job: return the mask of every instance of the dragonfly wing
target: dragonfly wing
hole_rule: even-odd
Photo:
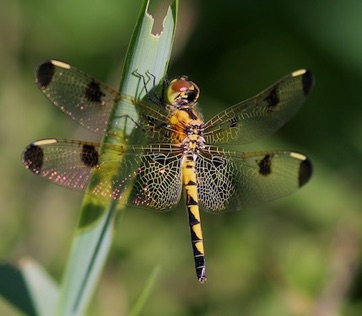
[[[181,157],[174,152],[169,151],[164,153],[158,152],[150,145],[146,150],[142,147],[128,147],[106,144],[101,149],[100,144],[73,140],[59,139],[43,139],[33,143],[25,149],[22,159],[23,163],[29,170],[54,183],[74,190],[85,191],[88,185],[95,196],[106,199],[117,199],[121,204],[159,211],[167,211],[174,207],[179,201],[182,189],[180,171]],[[160,146],[156,146],[158,151]]]
[[[310,161],[307,157],[300,153],[284,151],[250,152],[235,152],[227,151],[214,147],[206,147],[205,151],[199,156],[196,162],[196,168],[198,183],[198,190],[200,206],[203,210],[215,213],[223,211],[234,211],[254,206],[262,203],[268,201],[282,197],[294,192],[307,183],[312,174],[312,165]]]
[[[104,133],[114,102],[120,99],[120,94],[116,91],[97,80],[89,76],[83,72],[63,62],[55,60],[51,60],[45,62],[38,66],[35,73],[36,82],[42,92],[47,96],[49,100],[64,112],[83,126],[97,133]]]
[[[264,91],[252,98],[237,104],[220,113],[205,123],[205,127],[204,138],[207,143],[222,144],[220,143],[235,144],[247,144],[258,140],[275,132],[291,118],[298,110],[312,90],[314,83],[314,78],[311,72],[307,70],[300,70],[294,72],[280,80]]]
[[[144,153],[141,158],[141,162],[131,195],[131,200],[134,205],[141,207],[146,207],[153,210],[164,211],[171,209],[177,205],[180,199],[182,191],[181,166],[182,155],[177,151],[158,151],[153,152],[151,151]],[[171,148],[171,145],[164,145],[165,149],[167,147]]]
[[[139,117],[139,122],[134,122],[138,127],[138,132],[155,141],[169,141],[171,136],[167,123],[167,114],[163,108],[152,102],[148,102],[137,101],[133,98],[129,96],[119,94],[118,92],[67,63],[55,60],[51,60],[45,62],[38,67],[35,74],[36,82],[43,93],[47,96],[49,100],[64,112],[79,123],[84,127],[94,132],[102,134],[106,131],[107,126],[112,109],[115,103],[122,100],[122,107],[127,107],[125,113],[128,113],[129,117]],[[137,115],[130,115],[135,112]]]

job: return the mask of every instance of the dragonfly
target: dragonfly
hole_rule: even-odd
[[[138,100],[122,94],[65,62],[51,59],[41,64],[35,71],[36,82],[43,94],[57,107],[84,127],[103,136],[106,132],[113,106],[122,99],[124,108],[137,113],[135,132],[142,136],[143,143],[128,144],[126,138],[121,144],[101,143],[77,140],[49,138],[37,140],[25,148],[21,161],[31,172],[59,185],[74,190],[84,191],[93,179],[91,195],[117,201],[122,205],[163,212],[173,209],[184,194],[189,223],[197,279],[202,283],[206,282],[205,254],[200,215],[200,210],[216,214],[248,208],[285,196],[296,191],[308,182],[312,174],[312,162],[302,153],[282,150],[245,152],[229,149],[228,145],[244,145],[273,134],[295,114],[309,95],[314,85],[314,78],[311,71],[303,69],[292,72],[255,96],[228,108],[205,122],[198,103],[200,88],[184,75],[171,80],[164,80],[162,92],[157,98],[151,97],[146,100]],[[115,176],[109,177],[110,172]]]

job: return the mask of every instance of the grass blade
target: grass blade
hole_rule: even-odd
[[[131,316],[135,316],[139,315],[143,308],[147,300],[151,293],[152,288],[160,271],[160,266],[156,266],[152,272],[147,282],[145,287],[137,300],[129,314]]]

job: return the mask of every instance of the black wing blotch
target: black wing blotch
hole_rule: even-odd
[[[83,145],[81,155],[81,160],[84,164],[86,166],[91,168],[97,166],[99,162],[99,154],[96,149],[93,145]]]
[[[85,96],[86,100],[92,102],[96,102],[100,103],[101,102],[101,98],[105,96],[105,94],[101,91],[100,86],[98,83],[93,80],[87,85],[85,92]]]
[[[55,71],[55,67],[52,62],[48,61],[46,62],[45,62],[39,66],[36,72],[36,80],[38,84],[41,88],[46,88],[52,80]]]
[[[36,174],[39,174],[41,170],[44,160],[44,154],[42,148],[34,144],[30,144],[26,149],[23,155],[23,164],[31,171]]]
[[[305,96],[309,95],[310,92],[314,84],[314,78],[312,72],[308,70],[305,70],[307,71],[303,74],[302,78],[303,92]]]
[[[302,161],[299,168],[299,178],[298,176],[299,187],[303,186],[304,185],[308,182],[312,175],[312,171],[313,169],[311,161],[308,159],[306,159]]]
[[[270,155],[266,155],[265,157],[258,162],[259,170],[259,174],[264,175],[262,176],[267,176],[272,173],[271,166],[271,157]]]

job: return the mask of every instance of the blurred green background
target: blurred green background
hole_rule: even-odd
[[[253,209],[220,215],[202,214],[208,276],[207,286],[198,284],[195,275],[185,206],[181,205],[170,213],[160,214],[134,209],[127,211],[118,223],[112,250],[88,315],[125,315],[137,298],[153,268],[160,263],[162,270],[144,310],[144,315],[344,315],[360,315],[362,311],[362,271],[361,267],[362,207],[361,189],[362,179],[362,2],[358,0],[332,2],[327,0],[286,1],[181,0],[178,29],[168,76],[186,74],[202,88],[200,102],[206,119],[236,102],[254,95],[289,72],[302,68],[310,68],[316,76],[316,87],[303,108],[287,125],[270,138],[237,150],[285,149],[301,151],[312,159],[315,171],[311,182],[299,192],[289,197]],[[21,152],[31,142],[39,138],[52,137],[91,139],[95,136],[82,129],[48,102],[35,85],[33,77],[33,68],[45,59],[57,58],[68,62],[114,87],[118,87],[122,64],[142,0],[81,0],[69,1],[42,0],[24,1],[2,0],[0,7],[0,216],[0,259],[16,261],[24,257],[32,257],[43,265],[56,280],[60,281],[80,211],[82,195],[50,184],[28,172],[20,163]],[[165,0],[154,1],[151,11],[161,17],[165,12]],[[0,315],[18,315],[9,305],[0,300]]]

